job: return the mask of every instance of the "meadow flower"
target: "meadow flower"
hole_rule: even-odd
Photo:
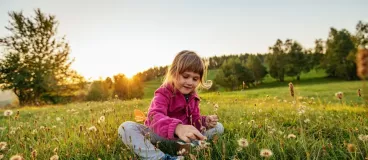
[[[37,155],[37,151],[35,150],[34,149],[31,153],[31,157],[34,159],[36,159]]]
[[[295,139],[296,137],[296,135],[292,134],[290,134],[286,137],[290,139],[291,138]]]
[[[243,138],[240,138],[238,141],[238,145],[243,148],[248,147],[249,143],[248,143],[247,139]]]
[[[220,106],[216,103],[214,106],[215,109],[218,109],[219,107]]]
[[[306,119],[305,118],[304,123],[309,123],[310,121],[310,119]]]
[[[304,109],[300,109],[298,112],[299,115],[301,115],[305,113],[305,110]]]
[[[31,134],[37,134],[38,133],[37,129],[33,129],[35,130],[32,130]]]
[[[356,150],[356,148],[354,144],[349,143],[348,145],[347,143],[347,150],[350,152],[355,152]]]
[[[0,142],[0,151],[3,150],[5,150],[7,146],[7,142]]]
[[[92,126],[87,129],[90,131],[96,132],[97,130],[98,129],[94,126]]]
[[[336,95],[335,96],[339,99],[341,100],[343,97],[343,92],[338,92],[334,94]]]
[[[52,128],[56,128],[55,124],[54,126],[53,124]]]
[[[59,158],[60,157],[56,154],[54,155],[49,159],[52,160],[58,160]]]
[[[248,123],[248,125],[254,124],[256,122],[254,120],[250,120]]]
[[[61,119],[62,118],[58,117],[57,116],[56,121],[60,121]]]
[[[287,103],[287,100],[283,100],[284,103]]]
[[[184,148],[183,148],[176,153],[179,155],[184,155],[186,153],[186,149]]]
[[[14,155],[9,159],[12,160],[24,160],[24,158],[20,155]]]
[[[360,134],[359,136],[358,134],[358,139],[364,142],[364,141],[368,141],[368,135],[364,135]]]
[[[55,155],[56,154],[57,156],[58,148],[57,146],[56,149],[55,147],[53,151]]]
[[[294,87],[291,81],[289,84],[290,95],[293,97],[294,97]]]
[[[268,149],[261,149],[260,154],[261,157],[269,158],[270,157],[273,155],[272,151]]]
[[[99,124],[105,122],[105,116],[101,116],[98,121]]]
[[[283,131],[279,131],[277,132],[281,135],[283,135],[284,132]]]
[[[255,112],[252,112],[252,115],[255,115]]]
[[[208,148],[210,144],[210,143],[207,142],[203,140],[199,140],[198,144],[199,142],[199,147],[202,149]]]
[[[5,110],[4,112],[4,116],[11,116],[13,113],[13,111],[11,110]]]

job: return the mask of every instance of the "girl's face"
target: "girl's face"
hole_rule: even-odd
[[[181,92],[183,94],[188,94],[194,91],[197,86],[199,85],[200,81],[200,75],[198,73],[190,72],[192,71],[187,71],[179,75],[178,76],[177,80],[175,84],[175,88]]]

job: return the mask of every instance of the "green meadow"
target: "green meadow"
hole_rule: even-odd
[[[268,149],[269,159],[367,159],[368,143],[368,122],[367,117],[368,111],[364,104],[364,99],[357,94],[357,89],[363,89],[364,81],[344,81],[325,78],[324,72],[315,70],[301,76],[301,82],[287,76],[285,82],[276,82],[269,77],[266,77],[263,84],[242,90],[236,91],[227,91],[221,87],[215,92],[200,92],[201,101],[200,106],[202,115],[217,114],[225,128],[224,134],[208,141],[210,145],[205,148],[191,148],[190,153],[185,155],[187,159],[265,159],[261,154],[261,149]],[[117,130],[120,124],[125,121],[134,121],[133,110],[138,109],[147,111],[154,91],[161,83],[163,79],[156,79],[145,84],[145,98],[141,100],[133,100],[127,101],[113,100],[102,102],[88,102],[38,107],[30,106],[19,108],[6,108],[14,112],[9,116],[5,116],[6,109],[1,110],[5,114],[0,116],[0,141],[6,143],[5,147],[1,149],[0,153],[6,160],[15,155],[21,155],[26,159],[48,159],[56,155],[61,159],[138,159],[131,149],[125,146],[118,137]],[[168,147],[163,145],[157,147],[171,154],[177,154],[176,147]],[[289,81],[294,83],[295,96],[291,97],[288,86]],[[343,96],[340,100],[334,95],[338,92],[343,92]],[[209,72],[209,79],[213,79],[216,71]],[[239,145],[239,140],[247,141],[247,145]]]

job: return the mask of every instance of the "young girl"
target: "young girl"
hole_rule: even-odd
[[[118,130],[119,135],[122,139],[123,143],[133,149],[135,153],[143,159],[158,159],[169,160],[179,158],[164,153],[158,149],[155,148],[154,143],[165,141],[178,141],[179,139],[186,142],[209,139],[216,134],[222,134],[224,130],[222,124],[218,122],[218,117],[215,115],[201,116],[199,110],[199,103],[200,99],[196,93],[196,88],[201,84],[203,84],[204,65],[200,57],[194,52],[185,50],[178,53],[174,59],[169,69],[164,82],[155,92],[149,109],[147,118],[144,125],[129,121],[122,123]]]

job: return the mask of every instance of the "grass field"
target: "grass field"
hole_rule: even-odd
[[[265,84],[241,91],[229,92],[222,91],[218,92],[200,93],[201,101],[200,107],[202,115],[217,114],[220,118],[220,122],[225,126],[225,133],[214,141],[210,140],[210,147],[199,150],[193,148],[190,153],[198,159],[264,159],[260,154],[262,149],[269,149],[273,154],[268,159],[368,159],[368,122],[367,118],[368,110],[364,105],[362,97],[357,96],[357,89],[362,88],[363,83],[359,81],[342,81],[322,78],[323,74],[317,71],[305,77],[301,77],[303,81],[297,82],[288,77],[285,82],[271,82],[265,79]],[[26,159],[32,159],[32,151],[37,151],[36,159],[49,159],[56,154],[61,159],[131,159],[135,156],[130,149],[123,145],[117,134],[117,129],[121,123],[128,120],[133,121],[133,109],[147,110],[154,91],[161,84],[160,79],[147,83],[145,87],[146,98],[142,100],[136,100],[126,101],[114,100],[106,102],[91,102],[39,107],[25,107],[17,109],[13,108],[11,116],[0,116],[0,141],[7,144],[3,150],[0,143],[0,155],[7,159],[14,155],[20,154]],[[293,81],[295,88],[295,98],[290,96],[288,85],[289,81]],[[246,139],[249,145],[240,148],[237,141],[242,138]],[[171,154],[176,154],[175,149],[165,147],[161,148]],[[344,93],[342,100],[336,98],[335,93],[340,91]],[[218,110],[213,109],[215,104],[219,106]]]

